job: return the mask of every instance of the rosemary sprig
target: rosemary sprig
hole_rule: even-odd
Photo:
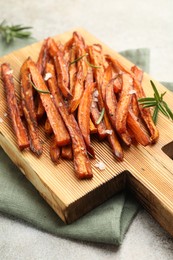
[[[156,124],[158,116],[159,111],[167,117],[172,119],[173,121],[173,113],[167,104],[163,99],[163,98],[166,93],[166,92],[159,94],[159,93],[155,85],[151,79],[150,82],[152,86],[154,93],[154,97],[149,97],[138,99],[138,101],[143,107],[144,108],[151,107],[155,107],[154,110],[153,115],[152,117],[155,124]]]
[[[28,76],[29,81],[33,87],[37,92],[46,94],[50,94],[50,91],[48,90],[42,90],[38,89],[32,81],[31,79],[31,75],[29,73],[29,78]]]
[[[100,122],[102,121],[104,115],[105,109],[106,108],[102,108],[102,110],[100,116],[96,122],[97,125],[101,123]]]
[[[71,65],[77,62],[83,58],[83,57],[88,56],[88,53],[85,53],[85,54],[79,57],[71,62],[70,61],[70,65]]]
[[[30,38],[31,36],[31,32],[26,30],[33,28],[29,26],[23,26],[19,24],[17,25],[7,25],[6,21],[4,20],[0,25],[0,34],[3,40],[4,39],[8,45],[10,43],[16,38],[22,38],[20,39]]]
[[[88,56],[90,54],[86,53],[84,54],[71,62],[70,61],[70,65],[71,65],[77,62],[83,58],[84,57]],[[101,66],[97,66],[93,64],[92,64],[86,59],[87,64],[91,67],[96,68],[101,68]]]

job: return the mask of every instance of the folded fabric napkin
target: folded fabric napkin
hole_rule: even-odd
[[[125,234],[129,226],[139,209],[139,205],[131,196],[128,192],[122,192],[116,195],[75,222],[69,225],[64,224],[60,218],[56,214],[42,198],[37,191],[8,157],[0,147],[0,212],[14,216],[19,219],[21,219],[31,224],[35,227],[54,234],[61,237],[83,240],[95,242],[99,242],[119,245],[122,241]],[[128,50],[121,53],[122,54],[145,71],[149,70],[149,49],[138,49],[136,50]],[[13,45],[6,48],[5,44],[0,46],[0,55],[2,55],[31,43],[26,41],[17,40]]]

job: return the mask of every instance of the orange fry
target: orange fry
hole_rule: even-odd
[[[72,146],[70,145],[66,145],[68,146],[63,146],[61,150],[61,157],[68,160],[72,160],[73,158]]]
[[[34,102],[33,97],[33,89],[31,84],[29,81],[29,72],[30,74],[27,64],[27,59],[23,64],[20,71],[21,81],[21,91],[22,105],[25,117],[27,124],[29,134],[30,138],[30,149],[38,156],[40,156],[41,155],[43,151],[41,142],[39,137],[38,128],[36,117]]]
[[[34,62],[30,59],[28,61],[28,65],[34,84],[39,92],[40,97],[48,118],[53,131],[54,132],[57,143],[58,146],[62,146],[70,143],[70,138],[62,119],[51,97],[50,93],[43,93],[44,91],[48,92],[48,89]],[[47,80],[50,81],[51,79]]]
[[[81,99],[80,102],[78,109],[78,123],[82,134],[85,141],[88,152],[94,157],[95,157],[95,154],[93,149],[90,143],[90,110],[92,99],[92,93],[96,83],[90,83],[85,89]]]
[[[114,80],[111,80],[107,86],[105,90],[105,106],[110,120],[112,125],[114,128],[115,130],[116,128],[116,115],[117,101],[114,91]]]
[[[136,140],[136,141],[144,146],[148,145],[150,142],[149,137],[147,135],[144,131],[141,125],[140,124],[138,119],[133,112],[133,111],[129,109],[129,111],[127,117],[127,124],[130,129],[133,133]]]
[[[53,163],[55,164],[59,163],[60,152],[61,152],[60,148],[57,143],[55,136],[53,136],[53,139],[50,145],[50,157]]]
[[[95,67],[94,70],[94,74],[96,81],[97,79],[98,96],[98,100],[99,108],[101,109],[105,108],[105,107],[102,95],[102,91],[101,87],[103,83],[104,64],[105,64],[104,58],[102,53],[102,49],[101,45],[97,44],[99,45],[94,45],[89,48],[91,60],[93,65],[98,67]],[[104,116],[104,120],[107,132],[108,131],[112,133],[110,134],[108,134],[108,140],[116,157],[121,160],[122,160],[123,156],[123,152],[122,148],[114,131],[109,120],[107,113],[107,111],[105,111]],[[106,131],[104,132],[107,133]]]
[[[122,74],[122,78],[123,84],[122,89],[119,100],[118,100],[116,112],[116,129],[119,134],[123,139],[127,145],[130,145],[131,143],[131,139],[129,135],[128,137],[128,133],[126,127],[126,121],[130,104],[131,102],[131,95],[130,90],[131,92],[133,85],[132,87],[133,82],[132,78],[129,74],[125,73],[126,74]]]
[[[70,103],[70,112],[73,113],[77,108],[80,102],[84,89],[84,82],[87,74],[87,70],[88,66],[86,60],[86,56],[83,57],[83,58],[77,61],[77,66],[76,81],[73,88],[72,96],[73,96]],[[74,43],[75,43],[77,56],[75,57],[77,58],[81,57],[86,54],[85,48],[85,44],[83,38],[79,36],[80,35],[75,32],[73,33]]]
[[[9,64],[7,64],[5,63],[1,65],[1,73],[3,81],[6,94],[7,103],[8,105],[9,115],[12,123],[13,129],[17,138],[17,142],[20,150],[23,150],[24,148],[29,147],[29,142],[26,130],[24,125],[21,119],[16,97],[15,92],[15,88],[14,86],[12,72]]]
[[[63,55],[63,53],[58,47],[53,39],[49,39],[49,47],[50,53],[54,60],[57,74],[58,74],[58,85],[64,97],[68,98],[72,96],[71,95],[69,88],[69,77],[67,65]]]
[[[143,71],[136,68],[138,67],[134,66],[131,69],[131,70],[134,74],[135,78],[139,85],[143,84],[142,83],[143,75]],[[135,94],[132,95],[131,107],[135,115],[138,116],[140,111],[139,112],[139,108],[137,98]],[[135,85],[135,82],[134,83]]]
[[[90,134],[98,133],[97,132],[97,128],[94,124],[91,118],[90,119],[89,125],[90,127]]]
[[[44,129],[47,135],[48,133],[48,135],[52,134],[53,131],[48,118],[46,118],[45,125],[44,124]]]
[[[44,74],[46,64],[48,61],[50,57],[49,56],[49,51],[48,53],[49,48],[48,44],[49,42],[49,38],[45,39],[42,45],[37,62],[37,67],[41,75],[43,76]],[[42,104],[39,94],[37,93],[36,97],[37,99],[37,105],[36,109],[37,119],[40,120],[43,116],[45,112],[45,110]]]
[[[143,106],[141,105],[139,105],[139,108],[141,116],[145,122],[150,132],[151,136],[150,138],[152,143],[155,143],[157,140],[159,136],[159,134],[158,130],[155,125],[152,119],[151,112],[149,108],[143,108]],[[136,95],[137,99],[144,98],[145,96],[145,95],[144,91],[142,87],[137,80],[134,79],[134,88],[136,92]],[[134,66],[132,69],[133,72],[137,78],[138,80],[141,74],[141,70],[137,68],[139,67]]]
[[[58,88],[55,79],[55,75],[54,68],[51,64],[47,64],[47,68],[48,67],[52,69],[48,71],[51,72],[52,76],[48,81],[49,87],[51,90],[50,82],[52,82],[52,88],[51,92],[53,96],[54,100],[55,103],[58,109],[69,132],[72,142],[73,157],[75,170],[76,174],[77,175],[79,179],[88,178],[92,178],[92,172],[90,162],[88,157],[86,148],[84,140],[78,125],[72,113],[71,115],[70,115]],[[54,79],[54,81],[51,80]],[[52,90],[55,89],[55,91]]]
[[[41,75],[43,75],[45,70],[46,64],[48,62],[49,58],[49,38],[48,38],[44,40],[41,48],[37,62],[37,66],[38,70],[39,71]]]

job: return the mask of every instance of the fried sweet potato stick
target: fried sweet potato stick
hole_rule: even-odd
[[[44,40],[41,48],[37,62],[37,66],[38,70],[43,77],[45,69],[46,64],[48,61],[50,57],[48,50],[49,50],[49,38],[48,38]],[[36,111],[37,119],[40,120],[43,116],[45,112],[45,110],[42,104],[39,94],[38,93],[36,94],[37,104]]]
[[[103,82],[101,86],[102,95],[103,101],[105,101],[106,91],[107,86],[110,81],[112,78],[112,67],[109,65],[105,70],[103,80]]]
[[[151,138],[151,143],[155,143],[157,140],[159,136],[159,134],[158,130],[155,125],[152,118],[151,113],[149,108],[143,108],[143,106],[141,105],[139,105],[139,108],[141,116],[145,122],[149,130],[151,135],[150,140]],[[144,98],[145,96],[145,95],[144,91],[142,87],[139,83],[138,80],[134,80],[134,88],[136,92],[136,95],[137,99]],[[132,69],[133,73],[134,73],[136,78],[139,79],[138,75],[142,73],[141,72],[138,68],[139,67],[134,66]]]
[[[44,124],[44,129],[47,135],[48,133],[48,135],[52,134],[53,131],[48,118],[46,118],[45,125]]]
[[[107,112],[109,118],[112,125],[115,130],[116,128],[116,115],[117,101],[114,91],[114,79],[112,79],[107,86],[105,90],[105,105]]]
[[[56,71],[58,75],[58,85],[64,97],[67,98],[71,97],[71,94],[69,88],[69,79],[68,68],[65,60],[63,56],[63,52],[58,47],[53,39],[50,38],[49,41],[49,51],[51,56],[53,57],[55,64]]]
[[[70,58],[69,73],[69,79],[70,83],[69,90],[70,88],[70,93],[74,93],[74,89],[76,80],[77,69],[76,62],[74,62],[76,58],[76,46],[75,46],[71,48],[70,53]]]
[[[95,84],[97,83],[89,83],[85,89],[81,99],[80,102],[78,109],[78,123],[82,134],[85,141],[86,146],[89,153],[95,158],[95,155],[94,150],[91,145],[90,138],[90,110],[92,99],[92,93],[95,87]]]
[[[28,131],[30,139],[30,149],[38,156],[40,156],[41,155],[43,151],[41,141],[39,135],[37,122],[36,117],[34,102],[33,97],[33,89],[31,84],[29,80],[29,72],[30,74],[27,64],[27,59],[23,64],[20,70],[21,82],[21,91],[22,105],[24,113],[25,118],[27,123]]]
[[[60,154],[61,150],[57,143],[55,136],[54,135],[51,143],[50,146],[50,157],[52,161],[54,164],[58,164],[59,162]]]
[[[135,78],[139,85],[143,84],[142,83],[143,75],[143,71],[138,69],[135,69],[136,66],[133,66],[131,69],[131,70],[134,74]],[[140,113],[137,99],[136,94],[133,94],[132,97],[131,106],[132,110],[137,117],[139,114]]]
[[[72,96],[73,96],[70,103],[70,112],[73,113],[77,108],[79,104],[84,91],[84,83],[87,73],[88,69],[87,71],[88,66],[86,60],[86,56],[84,56],[86,54],[85,45],[84,39],[76,32],[73,33],[74,43],[76,47],[76,51],[77,55],[76,58],[79,58],[83,56],[84,57],[83,58],[77,61],[77,67],[76,80],[75,84],[73,88]]]
[[[40,97],[44,107],[51,126],[53,131],[54,132],[57,143],[58,146],[62,146],[66,145],[70,143],[70,137],[62,119],[51,97],[47,87],[35,64],[31,59],[27,61],[28,63],[28,65],[34,84],[39,92]],[[46,93],[43,92],[45,91]]]
[[[99,72],[97,72],[97,68],[93,68],[92,70],[94,73],[94,78],[92,73],[92,76],[90,71],[90,81],[95,79],[97,83],[97,87],[95,91],[93,93],[93,97],[91,107],[91,118],[95,126],[97,127],[99,137],[102,141],[107,135],[106,132],[106,128],[104,120],[100,120],[102,121],[98,124],[97,125],[98,120],[100,117],[100,112],[103,108],[103,105],[99,104],[98,104],[100,100],[98,99],[100,99],[99,95],[101,94],[101,88],[99,92],[98,87],[99,89],[101,85],[99,84],[102,84],[103,78],[100,74],[99,76]],[[95,56],[99,50],[99,53],[98,58],[100,59],[101,46],[100,45],[96,46],[98,45],[94,46],[89,46],[88,49],[90,61],[95,66],[99,66],[99,70],[101,69],[103,65],[103,64],[102,60],[97,61],[97,59]],[[104,73],[104,71],[102,68],[101,72],[102,73]],[[96,48],[96,52],[95,50]]]
[[[125,66],[121,64],[120,63],[119,61],[114,59],[109,55],[105,55],[106,59],[107,60],[111,61],[114,66],[115,67],[116,67],[120,74],[123,72],[128,73],[132,76],[134,83],[134,88],[136,92],[136,96],[138,100],[139,99],[145,97],[145,93],[140,83],[139,85],[139,79],[137,76],[137,72],[141,74],[140,70],[135,66],[132,68],[132,70],[129,69]],[[151,136],[150,138],[152,143],[155,143],[157,140],[159,136],[159,134],[158,130],[155,125],[152,119],[151,113],[149,108],[143,108],[140,104],[139,108],[141,116],[145,122],[150,132]],[[136,79],[137,78],[137,81]]]
[[[103,100],[101,87],[103,83],[104,64],[105,64],[104,58],[102,53],[102,49],[101,45],[97,44],[99,45],[94,45],[90,47],[89,48],[91,60],[93,65],[95,66],[94,71],[95,79],[97,80],[98,98],[99,108],[101,109],[105,108],[104,102]],[[111,134],[108,134],[108,139],[109,143],[112,148],[113,152],[115,155],[117,159],[122,160],[123,158],[123,152],[122,148],[120,144],[113,128],[112,127],[107,114],[107,111],[105,111],[104,116],[104,120],[106,128],[107,131],[108,129],[110,133],[111,130]]]
[[[61,157],[68,160],[72,160],[73,158],[72,146],[70,145],[66,145],[68,146],[63,146],[61,150]]]
[[[90,129],[90,134],[98,133],[97,132],[97,128],[94,124],[91,118],[90,119],[89,127]]]
[[[145,132],[144,131],[142,127],[139,122],[138,117],[136,117],[136,116],[131,109],[129,109],[127,117],[127,125],[133,133],[135,138],[137,142],[144,146],[148,145],[150,142],[149,138]]]
[[[5,63],[1,65],[1,73],[4,85],[6,96],[8,106],[9,114],[12,124],[17,140],[18,145],[20,150],[22,150],[25,148],[29,147],[29,142],[26,129],[21,119],[19,110],[15,93],[15,89],[13,79],[12,72],[9,64]]]
[[[52,76],[52,78],[48,80],[49,88],[53,90],[54,88],[55,90],[56,91],[51,91],[52,94],[54,99],[55,104],[58,109],[69,132],[72,142],[73,158],[75,171],[77,176],[79,179],[88,178],[92,178],[92,171],[89,159],[87,153],[86,146],[82,135],[78,125],[75,119],[73,114],[69,114],[68,109],[63,99],[59,89],[57,86],[54,68],[51,64],[47,64],[47,71],[51,72]],[[50,82],[52,82],[52,86],[50,86]],[[49,66],[49,71],[48,69]]]
[[[131,102],[131,96],[130,91],[132,90],[133,86],[133,80],[131,76],[129,74],[125,73],[122,76],[123,85],[119,100],[117,104],[116,115],[116,129],[119,134],[122,138],[124,142],[128,145],[132,144],[131,143],[131,139],[129,135],[128,134],[126,127],[126,121],[130,104]]]
[[[39,56],[37,62],[37,66],[38,70],[42,76],[44,75],[44,71],[45,71],[46,64],[49,60],[49,38],[48,38],[44,40],[40,51],[39,54]]]

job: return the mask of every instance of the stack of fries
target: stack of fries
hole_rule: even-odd
[[[90,140],[91,133],[97,135],[100,141],[107,139],[116,158],[121,161],[124,155],[122,145],[130,146],[134,141],[145,146],[154,142],[158,139],[159,133],[153,121],[149,108],[144,108],[138,103],[138,99],[146,96],[141,86],[143,76],[143,72],[134,65],[130,70],[108,55],[103,54],[102,47],[100,44],[86,45],[84,39],[78,32],[74,32],[71,39],[64,45],[57,43],[51,38],[46,39],[41,48],[38,59],[36,63],[30,58],[25,61],[20,70],[20,83],[21,105],[18,104],[14,87],[12,71],[9,64],[5,63],[1,65],[1,72],[5,88],[10,117],[20,150],[30,147],[30,150],[38,156],[41,156],[43,149],[39,134],[38,126],[44,119],[44,126],[46,134],[52,136],[52,142],[50,146],[50,156],[52,161],[57,164],[60,156],[69,160],[73,159],[74,163],[75,173],[79,179],[88,178],[93,177],[89,156],[95,157],[95,153]]]

